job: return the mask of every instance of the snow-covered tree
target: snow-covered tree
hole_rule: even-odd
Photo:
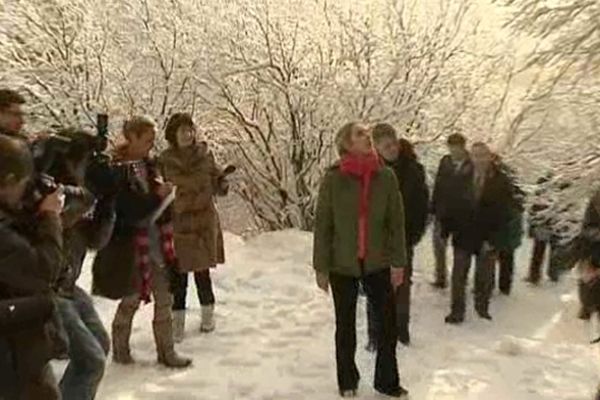
[[[306,1],[262,2],[257,7],[240,9],[234,22],[240,29],[223,41],[221,66],[211,73],[204,98],[207,104],[221,112],[220,116],[230,121],[234,154],[245,174],[239,187],[241,196],[251,208],[259,224],[271,230],[294,226],[308,229],[312,226],[314,205],[318,184],[324,170],[335,158],[331,146],[336,130],[348,120],[383,121],[395,124],[403,134],[422,143],[431,143],[458,125],[464,125],[471,131],[470,123],[476,114],[493,115],[492,108],[501,106],[501,95],[489,102],[489,110],[482,105],[479,91],[489,87],[491,74],[496,72],[502,57],[476,58],[466,54],[466,42],[475,32],[475,26],[467,27],[468,2],[439,1],[438,15],[431,8],[426,15],[416,2],[379,1],[353,4],[351,8],[320,1],[307,12]]]
[[[554,192],[550,194],[562,208],[573,205],[570,212],[579,215],[592,191],[598,188],[600,173],[600,133],[597,112],[600,101],[600,5],[597,1],[579,0],[547,1],[523,0],[510,0],[502,2],[515,13],[506,25],[513,29],[515,38],[533,40],[534,44],[521,69],[533,77],[530,89],[523,100],[522,107],[514,119],[510,131],[509,149],[512,154],[522,160],[530,182],[552,170],[557,180],[573,183],[568,189]],[[571,236],[577,233],[577,224],[570,224]],[[566,214],[563,219],[573,220]]]
[[[100,6],[93,0],[32,0],[27,2],[4,0],[0,14],[0,84],[22,89],[31,98],[33,128],[79,124],[93,126],[96,112],[108,112],[114,123],[133,113],[150,114],[162,125],[172,112],[190,111],[221,153],[239,165],[237,192],[248,206],[259,228],[311,227],[317,187],[323,172],[336,158],[331,145],[337,128],[351,120],[394,123],[400,132],[430,151],[445,134],[458,128],[474,139],[494,139],[503,131],[506,79],[513,71],[510,60],[496,42],[482,35],[469,0],[359,0],[345,3],[322,0],[232,0],[219,2],[171,0],[107,0]]]

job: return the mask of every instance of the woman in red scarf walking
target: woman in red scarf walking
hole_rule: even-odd
[[[403,283],[405,266],[407,262],[405,241],[403,201],[393,171],[383,166],[374,150],[369,129],[360,123],[349,123],[340,129],[336,137],[336,144],[341,159],[327,171],[320,187],[315,228],[313,261],[318,287],[327,292],[330,286],[333,294],[336,319],[336,353],[338,386],[341,397],[356,397],[360,376],[355,363],[356,343],[356,309],[359,283],[363,283],[368,299],[372,302],[377,326],[377,351],[374,388],[377,392],[396,398],[406,398],[408,393],[400,384],[396,355],[397,336],[394,307],[394,290]]]

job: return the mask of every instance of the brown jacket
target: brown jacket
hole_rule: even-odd
[[[221,169],[216,163],[213,155],[205,142],[183,149],[169,148],[160,155],[160,163],[165,179],[177,186],[173,217],[175,247],[180,272],[190,272],[204,270],[225,262],[222,230],[214,200],[215,195],[225,195],[227,191],[227,186]]]

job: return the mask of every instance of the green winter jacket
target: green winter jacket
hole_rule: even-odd
[[[328,170],[321,184],[318,200],[315,225],[313,255],[313,266],[316,271],[324,273],[332,272],[346,276],[359,277],[363,274],[367,275],[390,267],[399,268],[405,267],[407,262],[405,236],[404,206],[398,183],[393,170],[384,167],[374,175],[371,182],[369,205],[367,257],[364,261],[364,271],[361,271],[358,255],[358,230],[360,182],[357,178],[342,174],[337,164]]]

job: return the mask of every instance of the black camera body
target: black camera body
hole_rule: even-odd
[[[35,169],[34,176],[27,189],[23,202],[24,211],[35,214],[40,203],[45,197],[61,188],[65,197],[65,202],[68,203],[71,199],[82,198],[85,194],[85,190],[79,186],[60,184],[56,181],[63,179],[61,172],[56,171],[63,171],[66,159],[81,161],[90,155],[90,165],[107,164],[108,157],[104,153],[108,143],[108,115],[99,113],[97,124],[97,135],[77,135],[77,130],[75,135],[69,135],[69,131],[63,131],[64,135],[55,133],[35,141],[31,147],[34,159]],[[88,179],[86,174],[86,187]]]

